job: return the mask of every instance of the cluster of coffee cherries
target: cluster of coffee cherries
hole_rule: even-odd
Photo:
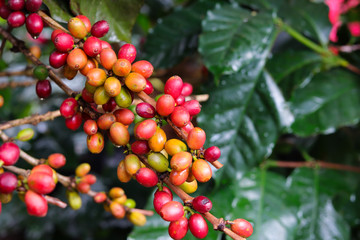
[[[7,20],[8,25],[12,28],[16,28],[20,27],[25,24],[28,32],[35,40],[39,36],[43,29],[44,25],[42,18],[36,13],[40,8],[42,4],[42,0],[9,0],[5,2],[5,0],[0,0],[0,17]]]

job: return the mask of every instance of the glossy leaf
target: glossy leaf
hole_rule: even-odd
[[[72,11],[78,14],[82,14],[87,16],[90,20],[92,24],[100,20],[105,20],[110,24],[110,29],[107,35],[101,39],[106,40],[111,42],[115,42],[122,41],[130,42],[131,32],[133,26],[135,22],[137,16],[143,3],[143,0],[117,0],[113,1],[109,0],[100,1],[94,0],[70,0]]]
[[[64,22],[68,22],[68,21],[72,16],[68,7],[68,5],[65,1],[61,0],[43,0],[43,1],[49,9],[51,14],[51,17],[55,19],[57,21]]]

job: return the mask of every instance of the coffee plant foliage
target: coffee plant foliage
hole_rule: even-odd
[[[247,239],[271,240],[330,239],[350,240],[359,238],[360,196],[359,173],[318,167],[308,168],[279,168],[278,162],[301,162],[318,160],[357,167],[359,163],[360,77],[340,63],[339,57],[355,66],[360,66],[359,51],[336,55],[328,49],[333,45],[359,44],[359,38],[351,38],[347,29],[340,29],[338,43],[329,42],[329,36],[332,26],[328,19],[329,8],[321,1],[297,1],[277,0],[259,1],[231,0],[227,1],[207,0],[184,1],[136,0],[96,1],[90,0],[43,0],[53,19],[65,24],[73,15],[84,14],[93,22],[106,19],[111,27],[106,39],[114,43],[131,42],[137,46],[141,58],[150,61],[164,81],[172,74],[176,74],[195,85],[196,94],[209,94],[209,99],[202,103],[202,110],[196,120],[198,125],[207,132],[206,148],[215,145],[220,147],[222,154],[220,160],[224,167],[213,172],[213,179],[199,188],[199,194],[204,193],[213,203],[212,214],[228,219],[243,218],[248,220],[254,225],[254,235]],[[134,228],[127,220],[117,220],[87,196],[83,196],[83,207],[76,212],[70,209],[50,208],[47,218],[34,218],[28,216],[24,205],[16,197],[0,215],[0,239],[105,239],[116,237],[120,239],[168,239],[168,224],[156,214],[149,218],[146,226]],[[71,174],[80,162],[90,162],[98,178],[95,188],[99,190],[119,184],[116,175],[117,159],[123,154],[108,142],[100,155],[91,155],[86,148],[85,134],[81,131],[74,132],[66,129],[63,118],[55,120],[37,125],[35,138],[28,143],[22,143],[21,148],[39,157],[45,157],[54,152],[62,152],[69,160],[61,172]],[[65,96],[56,86],[50,99],[39,101],[31,88],[0,89],[6,103],[0,110],[0,120],[16,119],[36,113],[58,109]],[[152,209],[152,189],[145,189],[132,181],[121,185],[129,197],[134,198],[140,208]],[[17,66],[10,65],[14,70],[26,64],[25,58],[5,52],[0,63],[0,68],[3,72],[10,62],[16,62]],[[210,231],[206,239],[231,239],[217,231]],[[58,188],[54,195],[62,199],[66,190]],[[75,81],[68,81],[70,87],[80,89],[81,85]],[[44,46],[43,55],[48,55],[54,46]],[[306,41],[315,44],[318,48],[310,48]],[[196,239],[188,234],[185,239]],[[25,35],[20,28],[16,33]],[[17,132],[20,127],[9,131]]]

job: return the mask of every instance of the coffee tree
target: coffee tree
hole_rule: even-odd
[[[244,239],[355,239],[358,234],[358,166],[357,153],[359,110],[359,73],[358,44],[360,34],[359,1],[250,1],[235,0],[227,1],[98,1],[2,0],[0,4],[0,16],[3,20],[0,28],[2,57],[0,79],[0,135],[2,142],[0,149],[0,223],[6,229],[3,236],[17,236],[10,229],[18,229],[29,239],[45,236],[95,239],[120,232],[122,238],[139,239],[216,239],[221,238]],[[35,223],[24,229],[20,226],[30,221]]]

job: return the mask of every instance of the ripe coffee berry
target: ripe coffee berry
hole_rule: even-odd
[[[108,33],[109,29],[109,25],[107,21],[103,20],[97,22],[92,26],[91,31],[91,35],[95,37],[100,38],[104,36]]]
[[[231,225],[231,230],[240,236],[244,238],[247,238],[251,236],[253,232],[253,228],[252,226],[247,220],[243,219],[235,219]]]
[[[120,122],[125,125],[130,125],[134,120],[135,116],[133,112],[131,110],[127,109],[123,108],[125,109],[119,109],[115,111],[114,112],[113,114],[115,115],[117,123],[118,122]]]
[[[140,102],[142,103],[137,104],[136,109],[136,113],[140,116],[144,118],[153,118],[155,116],[156,112],[154,107],[150,104],[145,102]]]
[[[102,49],[101,47],[101,43],[99,39],[95,37],[92,36],[88,38],[87,39],[84,43],[83,48],[86,54],[91,57],[95,57],[100,53]]]
[[[174,111],[175,107],[175,102],[174,98],[170,95],[168,94],[164,94],[157,100],[156,105],[156,111],[162,116],[167,116],[171,114]]]
[[[34,216],[38,217],[42,217],[46,216],[48,209],[48,207],[46,199],[37,193],[31,190],[28,190],[25,195],[25,202],[28,214]]]
[[[169,94],[175,99],[180,96],[183,86],[183,82],[181,78],[178,76],[172,76],[167,80],[165,84],[164,89],[165,94]]]
[[[196,214],[191,215],[188,222],[189,228],[192,234],[197,238],[202,239],[206,237],[208,233],[208,227],[206,222],[202,215],[198,213],[194,213]]]
[[[175,99],[175,102],[177,106],[182,105],[185,103],[185,97],[182,95],[179,96],[179,97]]]
[[[111,126],[116,120],[115,116],[111,113],[105,113],[98,118],[97,123],[98,127],[103,130],[107,130],[110,129]]]
[[[66,33],[60,33],[55,37],[54,42],[54,44],[57,50],[61,52],[66,52],[70,51],[73,47],[74,43],[73,37],[70,34]]]
[[[66,159],[64,155],[60,153],[55,153],[48,156],[48,164],[53,168],[57,169],[63,167],[66,163]]]
[[[151,119],[147,119],[135,125],[134,132],[135,136],[140,140],[147,140],[151,138],[155,133],[157,129],[157,125],[155,121]]]
[[[186,217],[182,216],[179,220],[171,222],[168,229],[169,236],[175,240],[179,240],[184,238],[186,236],[188,229],[188,220]]]
[[[31,173],[29,177],[28,178],[28,185],[30,189],[40,194],[47,194],[53,191],[56,185],[53,179],[53,176],[43,172],[34,172],[36,173]]]
[[[213,147],[210,147],[205,150],[204,157],[208,162],[213,162],[219,159],[221,155],[221,153],[220,149],[216,146],[211,146]]]
[[[204,213],[209,212],[212,208],[212,202],[207,197],[203,196],[198,196],[193,199],[192,204],[193,208],[200,213]]]
[[[185,108],[182,106],[176,106],[170,116],[171,121],[178,127],[183,127],[187,125],[190,121],[190,115],[186,108]]]
[[[137,140],[131,144],[131,151],[136,154],[138,155],[142,155],[147,154],[150,150],[149,146],[148,145],[148,141],[144,140]]]
[[[193,91],[193,87],[190,83],[184,82],[183,85],[182,92],[181,90],[181,95],[186,96],[184,97],[189,96],[191,95]]]
[[[5,5],[4,5],[0,7],[0,17],[4,19],[8,19],[9,15],[13,12]]]
[[[26,9],[30,12],[37,12],[40,8],[42,4],[42,0],[26,0]]]
[[[201,108],[201,107],[200,103],[196,100],[192,100],[185,102],[183,105],[187,110],[189,112],[190,116],[194,116],[198,114],[199,112],[200,114]]]
[[[172,201],[172,196],[166,192],[165,191],[161,191],[159,192],[155,192],[153,201],[153,205],[155,210],[158,214],[160,214],[160,210],[162,207],[162,206],[171,201]]]
[[[3,143],[0,147],[0,162],[4,162],[2,163],[6,166],[9,166],[14,164],[18,161],[20,154],[20,150],[18,146],[14,143],[10,142],[5,142],[7,143]]]
[[[117,57],[115,52],[110,48],[104,48],[101,46],[101,47],[102,49],[100,53],[100,60],[101,64],[105,69],[110,70],[114,67],[113,66],[117,60]],[[100,42],[101,45],[102,45],[101,43],[101,39]]]
[[[57,51],[53,51],[50,55],[49,58],[49,62],[52,67],[57,69],[65,65],[68,55],[68,53],[65,53]]]
[[[68,22],[68,28],[72,36],[76,38],[82,39],[87,36],[88,32],[85,25],[79,18],[75,17],[73,18],[71,18]]]
[[[83,126],[84,132],[88,135],[92,135],[96,133],[97,133],[98,129],[98,128],[97,124],[95,120],[90,119],[85,121]]]
[[[203,147],[204,144],[206,139],[206,135],[204,130],[198,127],[195,127],[190,131],[187,139],[187,143],[190,149],[195,150],[197,150]]]
[[[99,153],[103,150],[104,146],[104,139],[103,135],[99,132],[97,132],[97,133],[93,135],[89,135],[87,138],[87,146],[90,152],[93,153]]]
[[[78,104],[75,98],[66,98],[62,103],[60,107],[60,111],[61,115],[65,118],[69,118],[75,115],[78,110]]]
[[[7,22],[10,27],[15,28],[22,26],[25,22],[26,18],[24,13],[21,11],[11,12],[7,19]]]
[[[127,129],[123,124],[119,122],[116,122],[112,124],[110,128],[110,137],[112,141],[115,145],[122,146],[128,144],[130,139],[130,135]]]
[[[33,38],[37,38],[39,36],[43,29],[43,23],[42,19],[38,14],[34,13],[28,15],[26,19],[26,26],[27,30],[29,33]]]
[[[90,32],[91,30],[91,24],[90,20],[85,16],[83,15],[82,15],[75,16],[81,20],[82,21],[86,28],[87,32]]]
[[[135,46],[131,44],[127,43],[128,44],[124,44],[120,49],[118,53],[118,59],[126,59],[131,63],[135,60],[137,51],[136,50]]]
[[[166,203],[161,207],[159,215],[166,221],[170,221],[170,222],[179,220],[184,214],[184,212],[183,205],[179,202],[175,201],[171,201]]]
[[[140,74],[146,78],[148,78],[152,75],[154,68],[151,63],[145,60],[141,60],[132,64],[132,66],[131,70]]]
[[[198,182],[206,182],[210,180],[212,176],[212,171],[210,166],[207,161],[206,161],[202,159],[197,159],[192,165],[191,169],[192,173]]]
[[[70,118],[66,118],[65,121],[66,127],[73,131],[77,130],[80,126],[82,122],[82,117],[80,112],[77,113],[71,117]]]
[[[36,88],[36,93],[40,99],[43,99],[49,97],[51,95],[51,91],[52,91],[51,85],[49,80],[45,80],[41,81],[37,81]]]
[[[17,176],[10,172],[5,172],[0,175],[0,193],[9,194],[7,193],[12,193],[16,188],[18,184]]]
[[[8,5],[10,9],[14,11],[18,11],[23,9],[25,5],[25,0],[8,0]]]
[[[146,94],[150,95],[154,90],[152,83],[148,80],[146,80],[146,86],[144,90],[143,90]]]
[[[135,176],[137,181],[142,185],[146,187],[155,187],[158,182],[158,177],[156,173],[152,170],[148,168],[141,168],[136,172]]]
[[[87,56],[83,50],[78,48],[74,48],[69,54],[66,60],[67,65],[74,70],[79,70],[83,69],[86,65],[88,60]],[[60,33],[59,35],[61,35]]]

